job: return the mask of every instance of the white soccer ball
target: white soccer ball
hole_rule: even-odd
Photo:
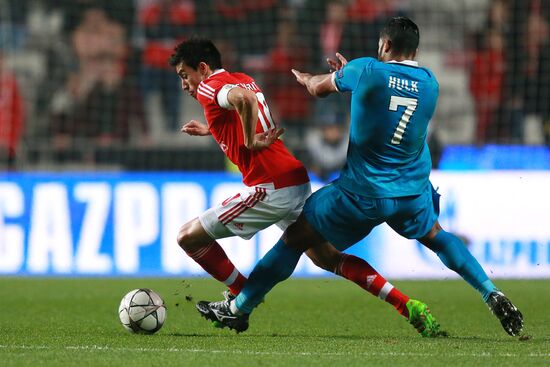
[[[121,301],[119,308],[119,317],[124,328],[133,333],[153,334],[159,330],[163,325],[166,318],[166,308],[162,299],[157,293],[150,289],[134,289],[126,294]]]

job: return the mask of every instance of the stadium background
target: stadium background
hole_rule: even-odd
[[[474,254],[493,277],[550,277],[550,62],[550,0],[349,0],[254,0],[228,1],[206,0],[65,0],[61,1],[1,0],[0,9],[0,273],[24,275],[149,275],[192,276],[204,274],[174,243],[178,226],[233,193],[241,180],[212,139],[180,135],[178,126],[192,118],[204,120],[198,103],[182,94],[178,78],[165,62],[177,42],[193,34],[207,35],[221,48],[226,69],[251,73],[263,88],[275,119],[288,130],[283,138],[295,155],[304,161],[315,177],[316,187],[334,177],[345,156],[348,105],[345,95],[317,101],[308,97],[289,72],[290,67],[313,72],[326,72],[325,57],[339,51],[347,57],[376,56],[378,31],[388,15],[405,14],[417,22],[421,31],[419,63],[433,70],[439,79],[441,94],[429,137],[434,166],[432,180],[443,195],[441,224],[463,236]],[[383,226],[350,251],[369,260],[384,276],[402,278],[452,278],[434,256],[412,241],[403,240]],[[221,242],[242,271],[248,273],[258,258],[274,243],[280,232],[272,227],[249,241],[227,239]],[[304,260],[295,274],[299,276],[326,276]]]

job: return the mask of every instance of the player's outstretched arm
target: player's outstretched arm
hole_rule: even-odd
[[[325,97],[332,93],[337,91],[336,87],[332,81],[332,74],[328,74],[314,75],[308,73],[304,73],[294,69],[291,70],[295,76],[298,82],[302,85],[306,87],[308,91],[312,96],[321,97]]]
[[[183,125],[180,130],[183,133],[187,133],[188,135],[197,136],[204,136],[211,135],[210,131],[206,125],[195,120],[191,120]]]

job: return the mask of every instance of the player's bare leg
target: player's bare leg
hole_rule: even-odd
[[[228,258],[225,252],[218,242],[212,239],[204,229],[198,218],[195,218],[182,226],[178,233],[177,241],[180,247],[196,262],[208,273],[214,278],[228,286],[230,292],[234,295],[238,294],[243,287],[246,279]]]

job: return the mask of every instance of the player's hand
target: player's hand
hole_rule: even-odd
[[[260,150],[265,148],[269,146],[279,138],[284,132],[284,128],[275,128],[269,130],[265,132],[255,134],[254,138],[254,142],[251,150]]]
[[[309,79],[311,79],[312,75],[313,74],[301,72],[295,69],[291,69],[292,72],[295,76],[297,80],[301,85],[306,86]]]
[[[327,58],[327,62],[329,66],[329,71],[332,72],[339,70],[348,63],[347,59],[339,53],[336,53],[336,56],[337,60],[331,59],[332,58]]]
[[[195,120],[190,120],[189,122],[184,124],[181,128],[180,131],[183,133],[187,133],[188,135],[197,136],[206,136],[211,134],[207,126],[206,125]]]

